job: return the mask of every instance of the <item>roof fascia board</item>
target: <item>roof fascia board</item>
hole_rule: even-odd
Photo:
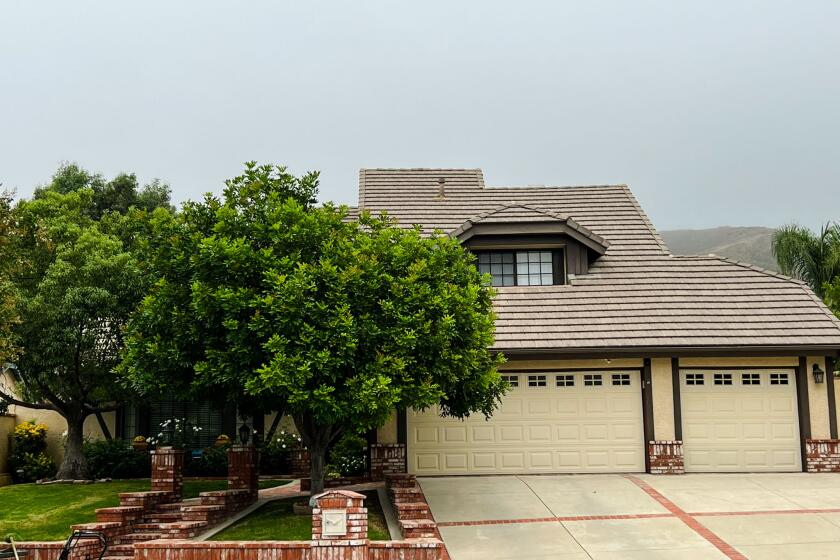
[[[570,349],[508,349],[492,348],[490,352],[499,353],[518,359],[579,359],[583,358],[656,357],[768,357],[814,355],[836,357],[840,356],[840,347],[829,345],[795,345],[790,346],[744,346],[740,347],[714,346],[613,348],[596,349],[592,348]]]
[[[606,246],[581,233],[578,229],[569,226],[565,223],[557,221],[548,221],[544,222],[530,222],[498,223],[489,224],[485,223],[474,223],[469,227],[460,228],[452,234],[463,243],[476,235],[519,235],[542,234],[561,234],[569,236],[602,256],[606,251]]]

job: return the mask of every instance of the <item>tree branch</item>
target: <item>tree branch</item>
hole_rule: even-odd
[[[46,410],[59,411],[58,408],[51,404],[33,403],[29,403],[15,398],[0,389],[0,399],[1,399],[13,405],[31,409]]]

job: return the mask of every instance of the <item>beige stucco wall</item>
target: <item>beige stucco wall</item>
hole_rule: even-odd
[[[398,436],[397,415],[396,412],[386,421],[386,423],[377,430],[377,443],[398,443]]]
[[[680,358],[679,362],[681,367],[712,367],[716,366],[733,367],[765,366],[798,367],[798,357],[742,357],[697,357],[695,358]]]
[[[277,431],[285,430],[287,432],[297,433],[293,420],[290,416],[286,415],[281,418],[277,428]],[[273,413],[266,414],[264,420],[265,431],[268,432],[277,414],[276,412],[271,412]],[[234,437],[235,434],[230,436]]]
[[[622,358],[618,359],[586,359],[564,360],[511,360],[502,365],[500,370],[505,371],[524,370],[533,369],[537,370],[543,368],[553,369],[576,368],[628,368],[639,369],[643,367],[643,359],[639,358]]]
[[[654,435],[657,440],[675,440],[675,434],[673,388],[671,358],[653,358],[651,362],[652,402],[654,425]]]
[[[8,473],[8,458],[10,451],[10,440],[12,431],[15,425],[15,417],[11,415],[0,416],[0,475]],[[0,486],[3,485],[2,480],[0,480]]]
[[[830,432],[827,383],[816,384],[812,372],[813,365],[818,364],[821,369],[825,370],[826,365],[824,356],[809,356],[807,359],[806,378],[808,381],[808,389],[809,405],[811,424],[811,437],[815,439],[825,439],[830,438]]]
[[[29,421],[46,424],[48,430],[47,435],[47,452],[57,463],[63,458],[63,446],[62,437],[67,428],[66,422],[57,412],[46,410],[29,409],[24,407],[11,406],[9,412],[15,416],[15,425]],[[97,439],[105,437],[95,416],[91,415],[86,420],[84,426],[84,436],[89,439]],[[107,412],[102,415],[112,436],[116,435],[116,412]],[[8,372],[2,372],[0,376],[0,383],[8,390],[14,390],[13,380]]]

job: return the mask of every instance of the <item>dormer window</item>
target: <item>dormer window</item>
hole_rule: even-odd
[[[479,272],[491,274],[492,280],[492,286],[524,286],[565,284],[565,272],[564,251],[560,249],[534,249],[532,250],[510,251],[476,251]]]

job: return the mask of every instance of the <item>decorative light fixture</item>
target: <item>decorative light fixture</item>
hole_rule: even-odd
[[[249,426],[244,422],[239,429],[239,435],[240,441],[242,445],[246,445],[250,438],[251,434],[251,430]]]
[[[815,384],[820,384],[824,382],[825,373],[816,362],[813,366],[813,375]]]

